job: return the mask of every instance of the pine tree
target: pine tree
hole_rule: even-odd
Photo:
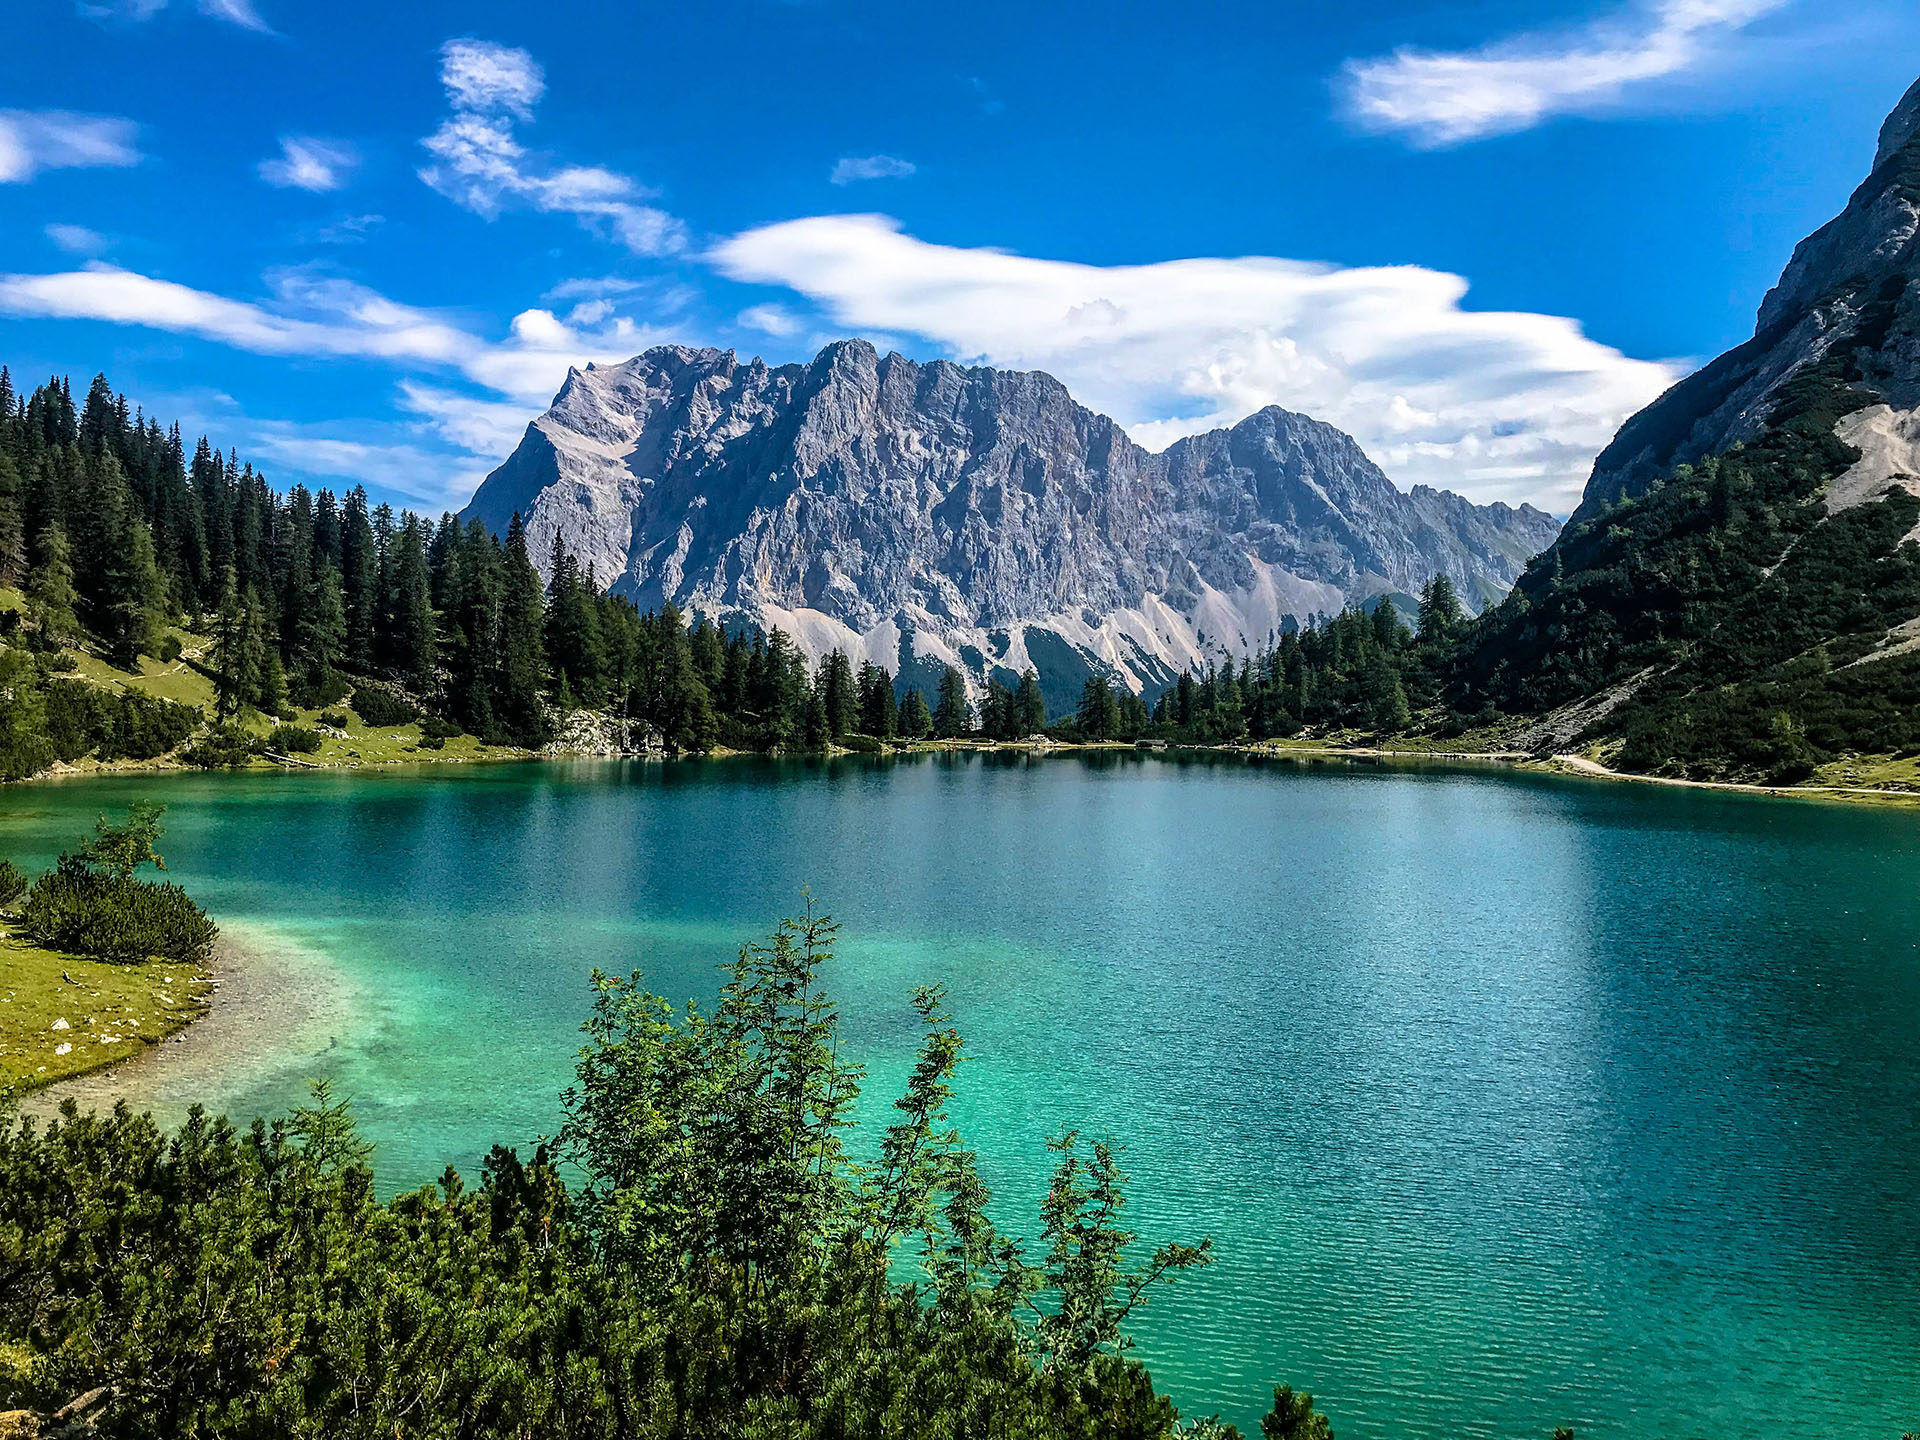
[[[1026,736],[1042,733],[1046,726],[1046,710],[1037,671],[1030,666],[1023,672],[1015,696],[1018,734]]]
[[[860,700],[861,726],[865,733],[880,739],[890,739],[896,732],[897,708],[893,693],[892,676],[884,668],[870,661],[863,661],[856,679]]]
[[[77,615],[78,597],[74,582],[70,548],[63,528],[54,524],[42,536],[39,546],[40,560],[28,577],[27,586],[28,613],[43,643],[55,647],[76,645],[81,637]]]
[[[436,623],[432,604],[422,522],[415,516],[407,515],[395,543],[392,612],[389,636],[389,664],[403,676],[407,685],[417,696],[432,697],[437,691],[437,660]]]
[[[24,580],[28,562],[23,501],[23,484],[18,467],[10,455],[0,448],[0,586],[16,586]],[[0,411],[0,428],[11,416]]]
[[[1450,578],[1441,573],[1428,582],[1422,593],[1418,625],[1418,638],[1424,645],[1443,646],[1456,639],[1464,624],[1464,613],[1455,588]]]
[[[956,667],[948,666],[944,669],[940,685],[939,700],[933,718],[934,732],[937,738],[946,739],[958,738],[966,734],[970,728],[971,716],[964,676]]]
[[[933,718],[918,688],[910,688],[900,700],[897,732],[908,740],[924,740],[933,730]]]
[[[824,688],[816,685],[808,702],[805,714],[804,741],[809,750],[824,750],[832,737]]]
[[[516,511],[509,526],[505,549],[500,646],[494,709],[499,722],[523,745],[531,747],[545,742],[546,730],[539,693],[545,672],[544,627],[544,589],[528,554],[523,523]]]
[[[1083,738],[1090,741],[1103,741],[1113,739],[1117,732],[1119,717],[1118,707],[1111,682],[1103,675],[1095,674],[1089,676],[1085,683],[1077,715],[1079,727]]]
[[[345,666],[356,674],[367,674],[375,665],[376,608],[378,600],[378,557],[375,532],[370,519],[364,487],[357,486],[347,495],[340,526],[340,567],[346,638]]]
[[[820,675],[820,687],[826,711],[829,734],[836,739],[853,731],[857,721],[856,696],[853,672],[849,659],[843,652],[836,649],[824,661]]]
[[[216,698],[216,717],[221,720],[230,719],[244,705],[252,702],[259,689],[258,659],[250,642],[250,618],[239,593],[234,568],[229,565],[224,571],[222,596],[214,624],[211,662]]]

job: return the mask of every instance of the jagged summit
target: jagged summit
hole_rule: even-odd
[[[1859,375],[1898,411],[1920,406],[1920,320],[1904,295],[1920,271],[1920,82],[1915,82],[1881,128],[1872,170],[1839,215],[1797,245],[1780,279],[1761,303],[1753,338],[1687,377],[1626,424],[1598,459],[1575,520],[1584,519],[1623,495],[1638,495],[1658,473],[1756,437],[1765,428],[1783,385],[1807,366],[1834,357]]]
[[[1411,594],[1444,572],[1476,607],[1503,594],[1525,560],[1552,539],[1557,522],[1532,507],[1482,506],[1424,487],[1401,493],[1343,431],[1276,406],[1154,454],[1135,444],[1115,421],[1081,407],[1052,375],[881,356],[865,340],[831,343],[808,363],[774,366],[716,349],[660,345],[622,364],[575,371],[467,510],[498,529],[518,510],[542,560],[557,535],[605,583],[651,606],[667,599],[698,614],[784,628],[813,656],[838,647],[914,677],[953,662],[977,680],[1034,665],[1060,701],[1096,667],[1138,690],[1154,691],[1188,665],[1260,648],[1290,627],[1382,593]]]

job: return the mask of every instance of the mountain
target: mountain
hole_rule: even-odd
[[[1799,779],[1838,756],[1920,753],[1920,412],[1920,83],[1915,83],[1882,128],[1869,175],[1836,218],[1802,242],[1760,307],[1754,337],[1679,383],[1628,423],[1598,459],[1581,505],[1554,546],[1530,564],[1507,600],[1481,622],[1465,670],[1473,698],[1513,713],[1553,712],[1531,737],[1542,749],[1588,740],[1608,743],[1624,767],[1700,777]]]
[[[924,686],[951,662],[979,681],[1036,666],[1052,710],[1069,706],[1095,669],[1149,695],[1206,658],[1250,654],[1293,627],[1383,594],[1411,595],[1445,573],[1475,610],[1498,599],[1559,526],[1533,507],[1482,506],[1424,487],[1401,493],[1344,432],[1275,407],[1153,455],[1047,375],[884,358],[863,341],[831,344],[808,364],[773,367],[717,350],[660,346],[617,366],[575,371],[508,460],[489,476],[465,511],[499,532],[520,512],[534,553],[544,563],[556,538],[603,582],[648,608],[666,601],[716,620],[782,628],[814,659],[837,647]]]

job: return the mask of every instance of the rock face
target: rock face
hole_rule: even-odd
[[[979,682],[1035,665],[1056,708],[1096,669],[1137,690],[1153,693],[1192,663],[1259,650],[1288,628],[1384,593],[1415,594],[1434,575],[1448,574],[1474,609],[1499,597],[1559,524],[1533,507],[1476,506],[1449,492],[1398,490],[1345,433],[1276,407],[1153,455],[1133,443],[1114,421],[1084,409],[1050,375],[910,362],[853,340],[828,346],[810,364],[773,367],[716,350],[658,347],[620,365],[575,372],[508,460],[483,483],[466,511],[500,532],[520,512],[537,562],[545,564],[556,536],[609,586],[648,607],[667,601],[719,621],[783,628],[815,659],[837,647],[923,685],[950,662]]]
[[[1761,305],[1754,337],[1678,383],[1626,425],[1598,459],[1575,520],[1583,520],[1623,495],[1639,495],[1659,472],[1753,438],[1765,427],[1782,386],[1809,364],[1837,360],[1900,412],[1920,407],[1920,308],[1914,304],[1913,283],[1920,275],[1920,82],[1916,82],[1882,127],[1872,170],[1840,215],[1798,245],[1785,271]]]

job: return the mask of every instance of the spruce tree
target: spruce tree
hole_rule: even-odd
[[[28,560],[26,542],[23,484],[19,470],[11,455],[0,449],[0,586],[15,586],[22,583],[26,574]]]
[[[500,648],[494,709],[499,721],[523,746],[537,746],[547,739],[539,693],[545,672],[544,629],[544,590],[526,547],[524,527],[517,511],[510,522],[505,546]]]
[[[899,708],[898,729],[901,736],[910,740],[923,740],[933,731],[933,718],[918,688],[910,688],[901,699]]]
[[[964,675],[956,668],[948,665],[944,670],[940,684],[939,699],[933,718],[934,733],[939,739],[957,738],[966,734],[971,727],[971,717]]]
[[[1085,683],[1077,715],[1078,723],[1083,738],[1090,741],[1105,741],[1115,738],[1119,721],[1119,711],[1112,684],[1105,675],[1089,675]]]
[[[1034,735],[1044,732],[1046,725],[1046,710],[1037,671],[1030,666],[1022,674],[1015,696],[1018,732],[1022,736]]]
[[[40,561],[29,574],[26,589],[29,615],[43,644],[53,647],[75,646],[81,637],[77,614],[78,596],[74,582],[70,548],[64,529],[56,523],[44,533],[39,544]]]
[[[857,723],[856,694],[852,667],[846,654],[836,648],[826,659],[821,669],[820,686],[826,710],[829,734],[836,739],[853,731]]]

